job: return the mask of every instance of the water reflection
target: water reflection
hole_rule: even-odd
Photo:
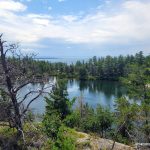
[[[96,104],[100,104],[104,106],[109,106],[107,107],[113,108],[114,102],[115,99],[126,95],[126,90],[119,82],[109,81],[85,81],[73,80],[69,80],[68,83],[68,89],[69,95],[70,97],[77,96],[79,97],[81,94],[82,93],[84,100],[84,102],[86,102],[92,106],[95,107],[98,105]]]
[[[106,81],[83,81],[72,79],[74,80],[68,80],[67,91],[68,89],[69,98],[73,98],[75,97],[79,98],[82,94],[83,100],[86,104],[87,103],[94,108],[99,104],[103,105],[101,106],[106,106],[111,108],[112,110],[113,108],[115,99],[126,95],[126,91],[124,87],[118,82]],[[40,114],[44,113],[45,107],[45,103],[44,96],[48,96],[45,94],[44,95],[39,97],[37,100],[32,103],[31,107],[36,113],[40,113]],[[33,84],[35,85],[29,85],[25,87],[20,91],[19,95],[20,97],[27,93],[30,90],[34,90],[38,88],[42,85],[38,84]],[[56,78],[51,77],[49,81],[50,82],[45,83],[45,87],[46,87],[53,83],[53,85],[56,81]],[[36,95],[30,95],[29,99],[34,96]],[[47,92],[51,91],[49,90],[51,89],[47,89]]]
[[[94,94],[101,92],[103,92],[109,99],[113,94],[116,97],[120,97],[126,93],[125,89],[119,82],[111,81],[79,81],[79,87],[80,91],[88,90],[91,93],[96,93]]]

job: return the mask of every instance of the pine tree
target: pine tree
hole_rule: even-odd
[[[56,84],[52,91],[49,95],[49,97],[46,97],[46,110],[45,115],[43,121],[43,123],[44,129],[47,135],[53,139],[56,139],[57,137],[58,132],[63,120],[65,119],[68,114],[70,114],[70,111],[71,103],[67,97],[68,96],[67,89],[66,81],[61,79],[59,79]]]
[[[69,102],[70,104],[70,102],[68,98],[67,85],[65,80],[61,79],[59,79],[56,84],[56,85],[52,90],[51,94],[48,95],[50,96],[45,98],[46,100],[47,105],[46,108],[46,114],[50,115],[54,113],[58,113],[59,114],[61,119],[63,120],[70,112]]]
[[[141,130],[143,130],[145,134],[145,140],[146,142],[150,142],[150,86],[149,88],[150,82],[150,77],[149,70],[150,66],[146,65],[139,66],[139,62],[138,65],[135,64],[131,66],[130,67],[127,78],[123,79],[123,81],[127,86],[130,98],[131,98],[137,101],[140,101],[140,105],[141,111],[140,115],[141,117]]]

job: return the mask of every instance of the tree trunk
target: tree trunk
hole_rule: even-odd
[[[15,115],[13,121],[14,119],[15,124],[15,128],[16,128],[18,132],[18,136],[21,136],[23,127],[22,126],[21,116],[20,113],[19,106],[17,102],[17,99],[15,91],[14,93],[13,85],[11,79],[9,75],[8,67],[7,65],[6,58],[3,48],[3,43],[0,39],[0,44],[1,62],[3,71],[5,75],[5,78],[7,89],[10,95],[10,98],[12,102],[14,109],[14,113]]]

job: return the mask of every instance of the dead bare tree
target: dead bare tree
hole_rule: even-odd
[[[29,108],[30,104],[38,98],[44,91],[44,85],[39,89],[33,90],[29,90],[29,92],[25,94],[21,100],[18,98],[18,94],[23,88],[29,84],[33,83],[42,82],[43,78],[37,80],[36,75],[34,71],[34,65],[32,65],[32,58],[27,56],[23,56],[19,51],[19,48],[17,44],[10,44],[6,41],[3,40],[3,34],[1,34],[0,37],[0,82],[1,88],[5,94],[9,99],[9,107],[6,108],[11,110],[11,114],[9,112],[8,121],[12,128],[13,127],[17,129],[17,138],[24,137],[23,132],[23,124],[25,115]],[[23,104],[29,97],[31,97],[27,104],[23,107],[22,106]],[[35,96],[30,96],[33,92]]]

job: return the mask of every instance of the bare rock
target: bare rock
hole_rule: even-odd
[[[80,138],[77,139],[77,144],[78,150],[111,150],[114,142],[111,140],[101,138],[97,137],[91,136],[88,134],[80,132],[76,132],[80,135]],[[130,146],[116,142],[115,143],[113,150],[134,150],[134,148]]]

